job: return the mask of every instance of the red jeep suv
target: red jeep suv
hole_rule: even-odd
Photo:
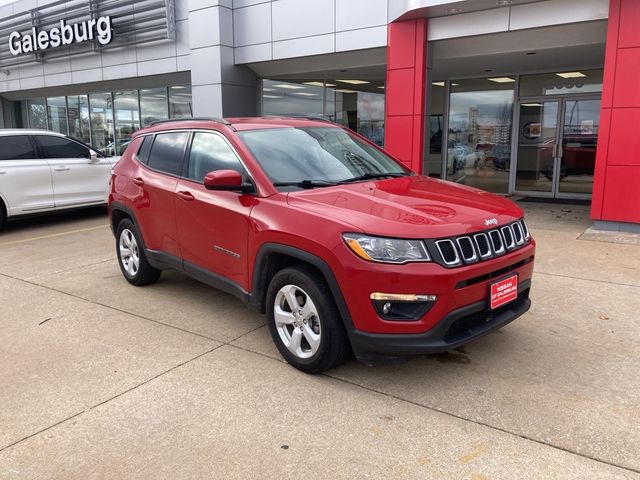
[[[116,253],[124,278],[135,286],[157,281],[163,269],[176,269],[235,296],[267,315],[268,328],[280,353],[293,366],[307,372],[321,372],[340,364],[351,351],[364,363],[449,350],[504,326],[528,310],[535,247],[520,208],[505,198],[468,187],[416,175],[372,143],[343,127],[316,119],[287,118],[181,119],[159,122],[137,132],[113,171],[109,203],[111,225],[116,238]]]

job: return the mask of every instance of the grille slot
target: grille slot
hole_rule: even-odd
[[[463,258],[466,263],[472,263],[478,260],[474,247],[473,243],[470,237],[458,237],[456,240],[460,249]]]
[[[485,233],[482,233],[474,235],[474,239],[478,250],[478,253],[482,259],[486,258],[491,256],[491,249],[487,235]]]
[[[457,265],[461,263],[457,250],[453,241],[449,239],[441,240],[435,242],[442,258],[445,264],[449,266]]]
[[[494,254],[499,255],[503,254],[505,251],[504,243],[501,235],[498,230],[491,230],[489,234]]]
[[[530,237],[530,233],[527,225],[524,219],[524,218],[520,220],[520,224],[525,238],[527,241]]]
[[[516,246],[514,238],[513,233],[510,226],[505,226],[500,229],[504,239],[504,244],[507,250],[513,250]]]
[[[521,227],[519,222],[516,222],[511,225],[514,235],[515,241],[517,245],[522,245],[524,242],[524,234]]]

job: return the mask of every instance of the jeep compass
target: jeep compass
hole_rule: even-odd
[[[112,173],[109,207],[118,263],[126,280],[137,287],[157,281],[163,269],[175,269],[229,293],[266,315],[269,331],[281,355],[294,367],[313,374],[339,365],[352,352],[365,363],[450,350],[507,324],[528,310],[535,246],[520,208],[505,198],[469,187],[417,175],[372,143],[342,126],[316,119],[286,118],[236,118],[232,119],[191,119],[157,122],[137,132]]]

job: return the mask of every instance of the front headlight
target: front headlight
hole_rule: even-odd
[[[430,261],[429,255],[422,241],[376,237],[360,234],[350,234],[343,234],[343,238],[350,249],[361,258],[368,261],[399,264],[409,262],[423,262]]]

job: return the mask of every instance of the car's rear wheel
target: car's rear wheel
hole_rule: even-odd
[[[269,330],[278,350],[289,364],[307,373],[320,373],[335,367],[344,361],[349,352],[349,345],[340,315],[330,291],[323,278],[311,269],[301,266],[294,266],[282,270],[273,277],[267,292],[267,310]]]
[[[6,214],[4,205],[1,199],[0,202],[0,230],[1,232],[4,228],[6,221]]]
[[[123,275],[128,282],[137,286],[144,286],[156,282],[161,275],[161,271],[151,266],[146,257],[139,233],[131,220],[127,219],[123,219],[118,226],[116,236],[116,252],[120,268]]]

